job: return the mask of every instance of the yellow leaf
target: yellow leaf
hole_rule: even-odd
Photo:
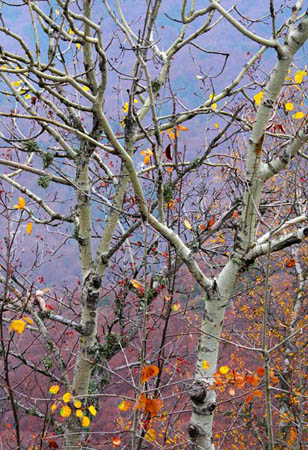
[[[288,103],[285,104],[285,109],[288,111],[292,111],[294,107],[293,103],[288,102]]]
[[[302,112],[298,112],[294,114],[293,113],[292,118],[297,119],[302,119],[304,117],[304,113]]]
[[[27,225],[26,230],[28,235],[30,235],[32,232],[33,225],[32,222],[29,222]]]
[[[147,166],[149,164],[151,159],[150,158],[152,155],[153,157],[153,152],[148,148],[145,150],[143,150],[139,153],[142,155],[144,155],[144,162]]]
[[[173,311],[177,312],[180,308],[180,304],[179,303],[175,303],[172,308],[173,310]]]
[[[202,363],[202,368],[205,368],[203,369],[208,370],[210,367],[210,363],[206,360],[205,359]]]
[[[175,138],[175,134],[172,132],[170,132],[169,135],[172,140],[176,139]]]
[[[81,401],[77,400],[75,400],[74,403],[75,408],[81,408],[82,404]]]
[[[33,325],[34,323],[32,319],[26,316],[23,316],[22,319],[23,320],[27,322],[28,324]]]
[[[70,407],[66,405],[64,405],[61,409],[60,411],[60,415],[65,418],[65,417],[69,417],[71,415],[71,411],[72,412]]]
[[[142,289],[143,289],[143,285],[138,281],[134,279],[130,279],[130,282],[133,286],[134,287],[139,290]]]
[[[57,407],[57,402],[54,402],[51,406],[51,411],[53,414],[56,409]]]
[[[259,106],[263,97],[264,93],[264,91],[260,91],[260,92],[254,95],[254,99],[257,105]]]
[[[122,411],[126,411],[130,409],[131,405],[131,402],[124,400],[118,405],[118,409]]]
[[[57,9],[55,9],[55,14],[58,15],[59,14],[59,10]]]
[[[190,223],[188,219],[184,219],[183,222],[185,226],[188,230],[191,230],[192,229],[192,225]]]
[[[22,81],[16,81],[12,83],[14,85],[12,86],[19,87],[21,83],[21,82]]]
[[[211,106],[214,110],[215,109],[217,108],[217,104],[216,103],[212,103]],[[214,96],[214,94],[210,94],[209,97],[211,100]]]
[[[82,418],[81,425],[84,427],[88,427],[90,424],[90,420],[87,416],[83,416]]]
[[[53,394],[57,394],[59,392],[60,388],[58,385],[52,385],[49,389],[49,393]]]
[[[13,206],[15,207],[13,208],[18,209],[24,209],[25,205],[25,201],[24,198],[20,197],[18,197],[18,204]]]
[[[26,94],[28,95],[24,95],[26,96],[24,97],[26,100],[31,98],[31,95],[30,94]]]
[[[296,83],[301,83],[303,81],[303,77],[307,75],[307,71],[305,70],[300,70],[296,72],[294,79]]]
[[[77,49],[79,50],[81,47],[80,43],[77,43],[76,46]]]
[[[22,334],[24,331],[26,326],[26,322],[22,320],[18,319],[19,320],[14,320],[11,324],[9,328],[10,332],[12,330],[18,333],[18,334]]]
[[[72,29],[70,28],[68,32],[70,35],[73,35],[74,33]]]
[[[149,428],[145,435],[145,439],[150,442],[154,442],[152,441],[156,440],[156,432],[154,428],[150,428],[150,430]]]
[[[85,85],[82,86],[82,87],[84,91],[87,91],[85,92],[89,91],[89,87]]]
[[[78,418],[79,416],[79,418],[83,417],[83,413],[81,409],[77,409],[75,413]]]
[[[229,367],[227,366],[221,366],[219,369],[220,374],[225,375],[229,372]]]
[[[98,413],[97,412],[96,408],[92,405],[91,404],[88,408],[89,412],[94,416]]]
[[[214,123],[215,128],[218,129],[219,128],[219,124],[218,123]]]
[[[137,104],[139,103],[138,99],[134,99],[134,103]]]
[[[127,113],[128,111],[128,105],[129,107],[128,102],[125,102],[124,107],[122,108],[124,113]]]
[[[71,400],[72,396],[72,394],[68,392],[64,393],[66,394],[63,394],[62,398],[65,403],[67,403]]]

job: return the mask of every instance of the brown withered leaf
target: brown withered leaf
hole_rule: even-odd
[[[172,145],[173,144],[169,143],[166,148],[165,151],[166,158],[171,161],[172,161],[171,149]]]

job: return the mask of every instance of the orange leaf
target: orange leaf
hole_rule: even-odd
[[[233,387],[230,387],[229,390],[228,389],[230,395],[233,396],[235,395],[235,391]]]
[[[245,378],[241,375],[237,375],[235,379],[235,382],[238,389],[240,389],[244,388],[245,384]]]
[[[163,404],[161,399],[149,399],[144,395],[146,394],[141,394],[138,398],[134,407],[134,409],[143,410],[144,410],[145,413],[148,412],[153,416],[156,416],[159,410],[162,408]]]
[[[122,411],[126,411],[130,409],[131,405],[131,402],[124,400],[118,405],[118,409]]]
[[[250,384],[252,384],[253,380],[253,376],[251,375],[246,375],[245,377],[245,381]]]
[[[223,383],[223,381],[221,375],[220,376],[219,372],[215,372],[214,375],[215,381],[217,386],[218,385],[222,385]]]
[[[159,371],[158,367],[154,365],[149,365],[151,366],[144,366],[142,370],[141,377],[141,382],[144,383],[150,379],[152,377],[158,375]]]
[[[113,448],[114,447],[119,447],[121,444],[121,439],[118,437],[114,437],[112,441]]]
[[[146,394],[140,394],[134,406],[134,410],[135,409],[141,410],[145,408],[146,403],[147,399],[145,395]]]
[[[253,392],[253,393],[255,397],[262,397],[263,394],[261,390],[259,389],[258,389]]]
[[[258,375],[254,374],[253,376],[253,380],[251,384],[253,385],[251,386],[257,387],[260,381],[260,379]]]
[[[254,375],[246,375],[245,380],[248,383],[255,387],[258,386],[260,379],[257,374],[252,374]]]
[[[263,377],[265,373],[265,369],[262,367],[258,367],[257,369],[257,373],[262,377]]]
[[[152,416],[156,416],[159,410],[162,408],[163,404],[162,400],[160,399],[146,399],[145,412],[149,412]]]
[[[251,402],[252,398],[252,394],[248,394],[245,399],[245,403],[247,403]]]
[[[274,377],[271,377],[271,381],[273,384],[277,384],[279,381],[279,380],[276,376],[272,376]]]
[[[295,259],[291,259],[287,261],[286,260],[285,267],[290,268],[294,266],[296,262]]]
[[[186,131],[189,129],[185,126],[179,125],[177,125],[177,130],[180,131]]]
[[[208,228],[211,228],[215,223],[215,216],[214,216],[209,220],[208,224]]]

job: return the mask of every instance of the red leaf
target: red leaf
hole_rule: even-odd
[[[57,443],[54,439],[50,439],[48,445],[49,448],[59,448],[59,447]]]
[[[214,216],[209,220],[208,224],[208,228],[211,228],[215,223],[215,216]]]
[[[165,150],[165,154],[167,159],[171,161],[172,161],[171,151],[171,147],[172,147],[171,143],[169,143]]]
[[[32,97],[31,98],[31,104],[34,105],[36,104],[37,99],[38,98],[34,96]]]
[[[285,263],[285,267],[290,268],[294,266],[296,262],[295,259],[291,259],[289,260]]]

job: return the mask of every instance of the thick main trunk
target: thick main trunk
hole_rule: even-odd
[[[199,340],[195,378],[190,394],[192,402],[193,408],[190,424],[188,428],[188,433],[193,444],[192,447],[195,450],[214,450],[214,446],[212,438],[212,429],[214,412],[216,405],[216,392],[212,388],[215,381],[214,377],[217,367],[220,337],[227,303],[236,282],[239,271],[241,266],[239,261],[233,258],[229,262],[224,268],[213,287],[205,296],[204,314],[201,329],[201,334]],[[203,368],[204,360],[208,365],[208,369]]]
[[[82,332],[80,340],[73,380],[73,395],[80,399],[84,396],[88,396],[91,378],[91,374],[99,356],[98,354],[97,331],[98,305],[99,294],[102,280],[108,264],[106,260],[106,255],[109,251],[113,235],[118,222],[128,181],[126,169],[123,164],[121,172],[121,182],[118,183],[113,201],[113,207],[107,220],[105,228],[98,248],[95,263],[90,256],[90,252],[85,252],[82,245],[84,241],[79,239],[80,249],[80,255],[82,263],[83,280],[82,291],[82,313],[81,320]],[[71,418],[68,422],[66,433],[66,448],[70,450],[74,449],[87,448],[82,446],[82,433],[80,421],[75,418]],[[90,219],[90,207],[88,213],[84,215],[84,222],[80,221],[79,236],[82,236],[82,229],[87,229]],[[86,201],[84,196],[79,199],[81,203]]]

